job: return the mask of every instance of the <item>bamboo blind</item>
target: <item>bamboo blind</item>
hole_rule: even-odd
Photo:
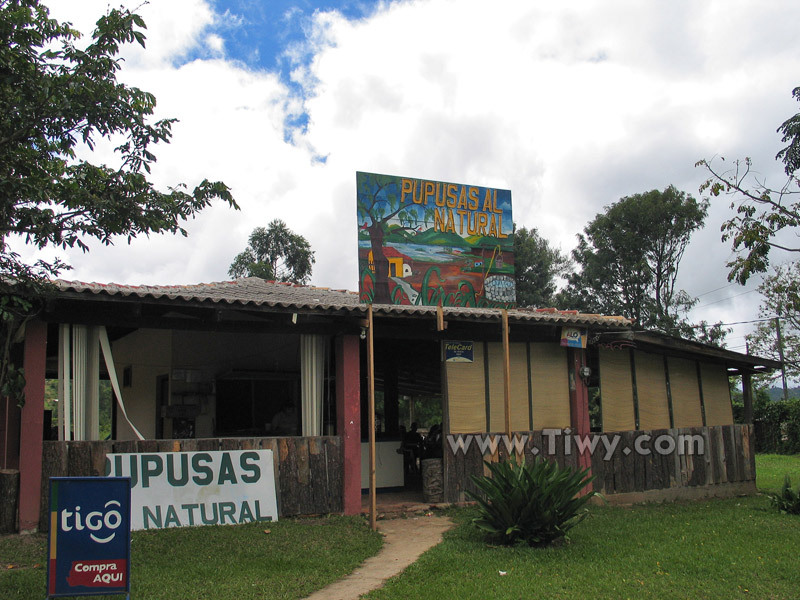
[[[529,418],[529,384],[527,343],[511,343],[510,348],[511,382],[511,431],[527,431],[531,429]]]
[[[701,364],[701,379],[707,426],[728,425],[733,423],[731,400],[727,370],[725,365]]]
[[[626,431],[635,429],[635,420],[630,361],[630,354],[628,349],[614,350],[599,348],[599,362],[603,431]]]
[[[670,428],[669,404],[667,393],[665,368],[663,355],[645,353],[640,351],[635,351],[634,358],[636,373],[637,393],[640,430],[666,429]]]
[[[504,363],[503,348],[501,343],[488,343],[489,369],[489,381],[490,421],[488,431],[495,432],[505,432],[504,390],[503,369]]]
[[[511,387],[510,397],[511,407],[511,431],[529,431],[528,388],[527,347],[525,343],[515,343],[510,345]],[[505,432],[505,420],[503,366],[504,357],[502,343],[488,343],[489,367],[490,415],[490,423],[489,432]]]
[[[673,419],[675,427],[699,427],[703,426],[699,385],[697,377],[696,362],[684,359],[668,357],[668,365],[670,386],[673,408]]]
[[[569,386],[566,349],[553,343],[531,343],[531,382],[533,398],[533,424],[536,431],[546,428],[565,428],[571,426],[569,396]]]
[[[486,431],[485,389],[483,344],[475,342],[472,363],[446,362],[447,392],[448,409],[450,426],[449,433],[477,433]]]

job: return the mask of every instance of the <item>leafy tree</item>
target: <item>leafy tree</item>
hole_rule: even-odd
[[[267,228],[259,227],[254,229],[249,238],[249,245],[245,250],[236,256],[228,271],[232,277],[258,277],[266,279],[303,284],[309,281],[315,259],[309,243],[303,236],[292,232],[282,220],[274,219]]]
[[[50,278],[67,266],[60,261],[25,264],[9,246],[9,236],[17,236],[33,246],[89,249],[86,240],[95,239],[108,246],[117,235],[131,240],[141,234],[164,232],[187,234],[182,223],[216,200],[221,200],[238,209],[226,184],[205,180],[190,192],[182,183],[162,192],[146,179],[156,158],[152,147],[159,142],[170,142],[173,119],[150,122],[157,102],[152,94],[116,81],[122,60],[117,56],[122,43],[145,43],[143,19],[126,9],[111,10],[99,19],[89,44],[78,46],[80,32],[49,17],[49,10],[37,0],[0,0],[0,257],[2,352],[0,359],[0,388],[21,401],[22,374],[12,363],[13,343],[25,321],[34,313]],[[78,156],[78,148],[92,150],[101,137],[120,144],[115,147],[118,165],[94,164]]]
[[[696,301],[675,287],[680,263],[692,232],[702,226],[707,213],[708,202],[701,202],[669,185],[664,191],[654,190],[622,198],[593,219],[578,236],[578,245],[572,256],[581,269],[569,277],[569,286],[560,297],[561,303],[583,311],[625,315],[645,327],[673,329],[681,322],[680,314],[692,306]]]
[[[774,267],[772,274],[764,279],[758,289],[762,296],[762,300],[759,310],[760,316],[767,319],[759,324],[755,331],[747,337],[751,353],[779,360],[780,356],[776,327],[775,317],[779,318],[786,376],[792,379],[800,378],[800,260],[791,263]],[[781,374],[777,373],[767,377],[773,379]]]
[[[792,236],[778,235],[783,231],[798,233],[800,226],[800,181],[798,174],[800,167],[800,112],[786,120],[777,130],[788,144],[776,155],[776,159],[783,162],[787,180],[779,187],[771,187],[754,172],[751,158],[733,161],[731,169],[725,169],[723,157],[715,165],[714,161],[700,160],[696,165],[702,167],[711,175],[700,187],[700,193],[707,191],[716,197],[723,193],[734,197],[730,207],[736,210],[736,215],[724,223],[721,228],[723,241],[731,241],[736,257],[726,265],[730,268],[728,279],[744,285],[753,273],[763,273],[768,270],[770,250],[777,249],[793,253],[800,252],[800,246]],[[793,96],[800,102],[800,87],[793,89]]]
[[[557,285],[557,278],[567,274],[572,265],[572,261],[557,248],[551,246],[547,240],[540,236],[536,228],[528,229],[524,227],[515,230],[514,237],[515,275],[517,305],[525,307],[545,307],[554,305]]]

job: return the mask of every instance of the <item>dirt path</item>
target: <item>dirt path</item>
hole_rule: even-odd
[[[308,600],[355,600],[365,593],[382,586],[387,579],[398,574],[415,561],[424,551],[441,542],[443,533],[452,527],[452,522],[445,517],[435,516],[419,516],[378,521],[378,529],[384,536],[384,545],[377,555],[366,560],[351,574],[308,597]]]

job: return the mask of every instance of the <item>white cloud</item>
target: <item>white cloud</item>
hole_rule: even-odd
[[[252,71],[226,57],[224,41],[208,28],[223,20],[234,36],[240,17],[215,13],[206,1],[153,1],[140,9],[149,26],[147,51],[127,49],[123,80],[157,94],[159,116],[178,116],[173,143],[160,149],[154,178],[160,185],[220,178],[232,187],[242,211],[213,207],[189,224],[189,239],[156,236],[84,255],[68,253],[79,279],[164,283],[223,279],[234,255],[243,248],[252,228],[279,217],[310,241],[317,254],[314,284],[356,288],[355,171],[363,170],[511,188],[516,222],[535,228],[567,252],[589,219],[622,196],[673,184],[695,196],[705,173],[693,167],[699,158],[752,156],[771,178],[781,173],[773,158],[780,146],[775,127],[799,109],[789,94],[795,85],[800,42],[793,29],[800,16],[800,5],[787,0],[644,3],[633,0],[606,2],[534,3],[518,1],[434,0],[386,3],[369,18],[350,22],[336,12],[315,12],[307,44],[286,49],[295,59],[294,79],[303,85],[307,99],[293,97],[275,73]],[[719,240],[718,228],[728,213],[724,202],[715,202],[706,225],[687,251],[681,281],[688,292],[698,295],[725,283],[725,263],[731,249]],[[757,293],[695,310],[696,318],[741,320],[755,316]],[[106,2],[62,2],[52,3],[55,17],[69,16],[83,31],[106,7]],[[309,118],[307,132],[294,132],[294,145],[284,142],[284,120],[305,110]],[[732,296],[740,291],[735,287],[720,292]],[[202,57],[179,67],[190,56]]]

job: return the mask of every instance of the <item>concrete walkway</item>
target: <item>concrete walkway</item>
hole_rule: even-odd
[[[410,518],[402,518],[378,521],[378,529],[384,536],[384,543],[378,554],[366,560],[351,574],[308,597],[308,600],[355,600],[365,593],[382,586],[387,579],[398,574],[415,561],[426,550],[442,541],[442,534],[453,526],[449,518],[438,516],[418,516]]]

